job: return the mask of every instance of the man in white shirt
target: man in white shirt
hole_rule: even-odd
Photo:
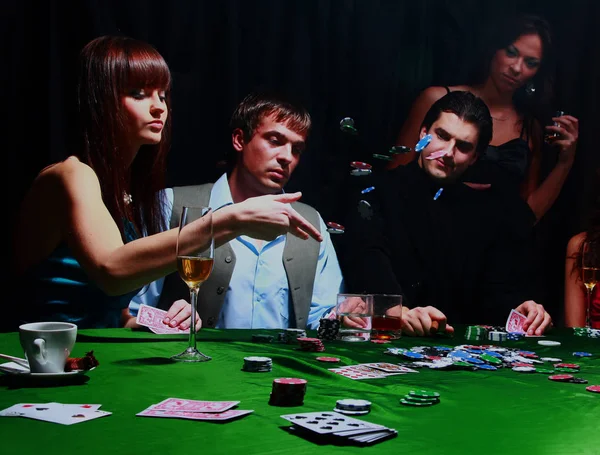
[[[281,236],[270,242],[240,236],[216,249],[214,270],[208,280],[201,286],[198,301],[198,312],[205,326],[220,328],[317,328],[320,318],[327,316],[335,306],[337,294],[344,291],[343,280],[336,253],[321,216],[310,206],[297,202],[291,206],[320,229],[324,241],[300,240],[291,235]],[[165,218],[171,220],[171,226],[177,226],[182,205],[210,206],[214,210],[231,203],[238,203],[255,196],[280,193],[298,164],[311,126],[310,114],[302,107],[269,93],[251,93],[239,104],[231,118],[232,143],[233,147],[232,170],[219,178],[215,184],[181,187],[165,190]],[[177,274],[172,274],[141,291],[130,303],[130,311],[133,316],[141,303],[167,308],[177,299],[186,299],[190,292]],[[171,325],[176,326],[178,321],[171,321]]]

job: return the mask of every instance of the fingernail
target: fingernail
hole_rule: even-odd
[[[168,324],[170,322],[170,318],[167,317],[163,319],[163,323],[166,324]]]
[[[175,327],[177,324],[176,320],[172,320],[174,321],[171,321],[169,325],[172,327]]]

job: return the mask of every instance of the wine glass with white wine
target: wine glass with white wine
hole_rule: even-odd
[[[585,325],[587,328],[591,327],[590,313],[591,309],[591,299],[594,288],[597,284],[600,271],[600,241],[585,241],[582,250],[582,260],[581,267],[582,281],[586,288],[586,312]]]
[[[180,277],[188,285],[190,292],[191,314],[191,321],[188,347],[181,353],[171,357],[174,361],[193,362],[201,362],[211,360],[209,356],[202,353],[196,348],[196,321],[198,292],[201,284],[208,279],[213,269],[214,255],[214,243],[212,219],[212,210],[207,207],[190,207],[184,206],[182,210],[177,240],[177,266]],[[199,247],[199,239],[205,240]]]

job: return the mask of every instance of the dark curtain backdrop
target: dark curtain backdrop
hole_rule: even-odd
[[[173,143],[168,166],[169,185],[200,183],[216,179],[223,172],[217,165],[231,145],[227,123],[235,104],[254,87],[261,85],[294,92],[312,112],[314,123],[308,149],[286,190],[303,190],[303,200],[316,207],[327,221],[343,220],[350,160],[363,160],[382,167],[371,158],[372,153],[385,152],[392,144],[414,98],[426,85],[463,83],[472,66],[475,49],[484,26],[503,15],[521,11],[544,15],[553,26],[558,60],[556,79],[556,107],[580,118],[580,138],[576,161],[559,200],[536,229],[543,303],[551,309],[555,318],[561,317],[564,252],[568,237],[584,228],[595,173],[600,161],[593,130],[600,122],[599,94],[600,70],[600,3],[595,0],[480,0],[221,0],[128,1],[124,0],[36,1],[3,1],[4,93],[7,97],[7,128],[9,167],[5,182],[11,181],[9,220],[30,181],[43,166],[67,156],[73,144],[75,64],[79,50],[90,40],[102,34],[123,34],[151,42],[164,56],[173,71]],[[353,117],[360,134],[355,137],[345,136],[338,128],[340,118]],[[552,165],[552,151],[547,152],[546,166]]]

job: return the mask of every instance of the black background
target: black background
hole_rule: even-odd
[[[351,159],[368,161],[377,166],[370,154],[385,151],[392,145],[414,97],[428,85],[464,83],[473,62],[474,48],[485,24],[507,14],[521,11],[543,15],[553,27],[558,63],[556,78],[556,107],[580,118],[580,139],[574,166],[558,201],[536,228],[543,302],[558,320],[562,317],[562,288],[565,246],[569,237],[584,228],[599,154],[593,131],[600,119],[600,33],[600,1],[510,0],[492,1],[460,0],[365,0],[125,1],[2,1],[3,59],[5,148],[9,165],[5,181],[10,221],[27,186],[43,165],[65,158],[72,148],[76,57],[87,41],[104,34],[121,34],[148,41],[162,53],[173,72],[173,141],[168,168],[168,185],[213,182],[223,171],[216,166],[230,147],[228,121],[233,109],[243,96],[259,85],[295,92],[314,116],[308,150],[285,190],[303,190],[303,200],[317,208],[327,222],[344,219],[344,193]],[[352,116],[359,131],[357,138],[344,135],[338,128],[340,118]],[[545,167],[552,166],[554,155],[547,149]]]

